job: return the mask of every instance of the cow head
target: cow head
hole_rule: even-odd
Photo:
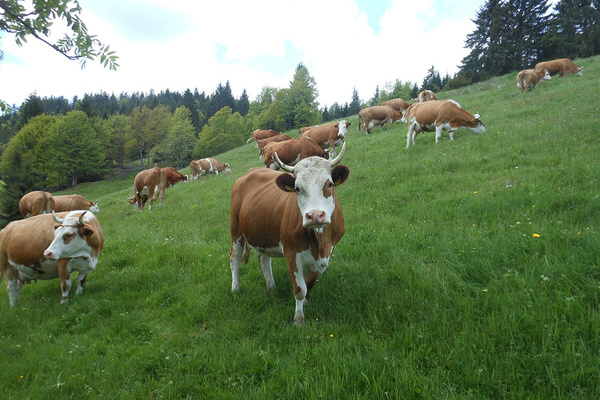
[[[89,209],[91,212],[95,213],[99,212],[98,201],[97,201],[93,203],[92,203]]]
[[[335,159],[331,160],[316,156],[305,158],[292,167],[282,163],[276,152],[274,157],[282,169],[294,175],[282,174],[276,179],[277,186],[282,190],[296,193],[298,204],[303,220],[303,226],[315,229],[318,233],[322,233],[325,226],[331,223],[331,219],[335,206],[334,187],[343,183],[349,177],[349,168],[343,165],[338,165],[345,153],[346,143],[344,142],[340,153]]]
[[[339,121],[337,125],[338,127],[338,135],[342,137],[342,138],[346,138],[345,137],[351,124],[345,120],[341,120],[343,121]]]
[[[541,81],[551,80],[551,76],[548,71],[549,70],[545,69],[543,70],[544,76],[540,78],[540,82]]]
[[[469,126],[468,129],[475,133],[483,133],[487,130],[486,129],[483,123],[480,118],[480,114],[475,114],[473,117],[474,119],[472,123],[472,126]]]
[[[63,219],[59,218],[52,210],[53,217],[57,224],[55,227],[54,239],[44,252],[44,257],[52,260],[56,260],[62,258],[71,258],[84,256],[90,254],[90,247],[86,241],[95,234],[93,227],[86,223],[95,218],[94,214],[86,210],[78,216],[76,212],[71,212]]]

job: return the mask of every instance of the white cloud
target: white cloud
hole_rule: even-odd
[[[12,37],[4,37],[0,43],[6,57],[0,64],[0,97],[11,104],[19,105],[35,90],[40,97],[63,96],[69,99],[74,95],[104,91],[115,94],[166,90],[183,91],[188,88],[211,94],[219,83],[229,81],[236,98],[245,88],[251,99],[255,98],[264,86],[287,87],[299,62],[303,62],[316,81],[321,106],[350,101],[354,86],[362,99],[371,98],[378,84],[382,89],[386,82],[400,80],[420,83],[432,64],[443,75],[456,72],[461,59],[469,52],[463,48],[465,37],[475,28],[471,21],[483,0],[472,0],[470,11],[458,19],[448,19],[441,8],[447,1],[422,0],[418,2],[394,0],[381,19],[379,33],[373,31],[365,14],[353,0],[306,0],[300,3],[277,0],[233,0],[226,2],[207,2],[191,0],[173,0],[168,3],[168,13],[164,1],[152,0],[131,0],[127,8],[119,0],[106,0],[102,3],[89,0],[81,0],[82,16],[90,32],[117,51],[120,66],[117,72],[107,70],[91,60],[84,69],[32,38],[23,47],[16,47]],[[144,7],[137,20],[134,13]]]

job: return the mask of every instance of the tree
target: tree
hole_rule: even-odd
[[[188,164],[192,158],[192,153],[196,140],[195,129],[191,121],[191,113],[187,107],[181,106],[176,109],[171,119],[170,127],[166,138],[152,150],[152,154],[155,161],[161,161],[170,165],[176,166],[176,169],[180,169]]]
[[[22,105],[19,110],[17,114],[18,118],[15,128],[18,130],[25,126],[31,118],[32,118],[45,112],[43,106],[41,99],[34,93],[29,96],[29,97]]]
[[[46,163],[47,173],[47,186],[61,188],[76,185],[82,177],[91,175],[97,176],[102,174],[105,166],[106,155],[97,134],[93,129],[91,121],[83,111],[72,111],[58,119],[56,123],[51,126],[47,135],[40,145],[47,150],[41,159]]]
[[[250,104],[248,95],[246,91],[246,89],[244,89],[240,98],[236,103],[236,110],[244,117],[246,116],[249,110],[249,108]]]
[[[439,92],[443,86],[439,72],[435,70],[434,66],[432,65],[424,79],[421,88],[423,90],[428,89],[426,90],[431,90],[435,92]]]
[[[188,109],[190,113],[189,117],[192,124],[195,132],[197,133],[201,130],[202,126],[202,122],[200,116],[202,113],[199,111],[197,102],[194,97],[190,89],[186,89],[186,91],[184,92],[182,104],[184,106]]]
[[[171,119],[170,109],[166,106],[160,105],[155,108],[151,109],[145,106],[135,108],[132,112],[127,121],[126,128],[126,142],[125,147],[127,153],[133,156],[139,156],[142,169],[144,165],[143,157],[150,157],[150,150],[159,143],[166,137]]]
[[[76,0],[31,0],[33,7],[26,7],[23,0],[13,0],[9,1],[0,1],[0,8],[2,12],[0,20],[0,31],[14,34],[17,45],[21,46],[27,42],[28,37],[32,36],[48,45],[71,60],[78,60],[83,68],[87,60],[99,58],[103,66],[115,71],[118,66],[117,60],[118,56],[112,51],[108,45],[103,45],[97,37],[88,33],[86,25],[80,18],[81,7]],[[71,37],[67,34],[55,42],[50,42],[51,27],[56,20],[63,20],[71,31]],[[0,101],[0,110],[5,111],[10,108],[4,101]],[[0,61],[3,55],[0,50]]]
[[[208,124],[204,126],[194,147],[193,154],[193,158],[200,158],[214,156],[223,152],[244,145],[247,134],[248,127],[243,117],[237,112],[233,113],[230,107],[225,107],[218,111],[214,116],[210,118]]]
[[[357,91],[355,87],[353,89],[352,98],[351,102],[349,106],[349,115],[359,114],[358,113],[361,108],[361,103],[358,92]],[[378,85],[376,91],[377,93],[378,91]]]
[[[125,166],[125,152],[126,132],[127,116],[121,114],[117,114],[110,117],[104,121],[105,129],[107,131],[109,138],[109,145],[106,151],[107,155],[107,161],[115,163],[122,168]]]
[[[228,107],[233,110],[235,106],[235,100],[233,96],[229,81],[227,81],[225,86],[223,86],[219,83],[214,94],[211,97],[209,107],[209,115],[213,115],[224,107]]]

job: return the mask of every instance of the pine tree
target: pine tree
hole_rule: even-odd
[[[18,112],[18,119],[15,127],[17,131],[26,125],[30,119],[40,114],[44,113],[43,105],[41,99],[36,93],[32,93],[28,98],[21,107]]]

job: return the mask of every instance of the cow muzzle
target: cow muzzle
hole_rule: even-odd
[[[322,228],[326,225],[330,223],[330,219],[327,216],[326,212],[321,210],[315,210],[306,212],[304,220],[304,226],[317,229],[318,228]]]
[[[43,254],[45,258],[46,258],[50,260],[57,260],[56,256],[55,258],[53,252],[48,249],[46,249]]]

